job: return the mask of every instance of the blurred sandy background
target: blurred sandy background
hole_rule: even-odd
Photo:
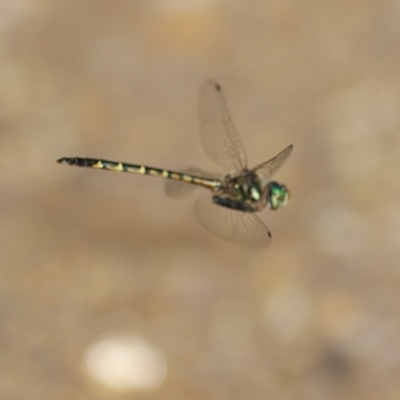
[[[400,4],[399,0],[337,1],[96,0],[1,0],[0,5],[0,181],[1,189],[0,318],[0,399],[144,399],[199,400],[400,399]],[[100,157],[180,170],[188,166],[216,169],[203,153],[198,136],[197,97],[200,83],[210,77],[222,83],[233,118],[246,146],[250,166],[266,160],[294,142],[294,153],[275,178],[290,187],[293,201],[280,213],[262,213],[275,238],[268,249],[256,252],[227,243],[200,227],[193,214],[193,199],[169,199],[165,194],[162,179],[67,167],[54,162],[61,156]]]

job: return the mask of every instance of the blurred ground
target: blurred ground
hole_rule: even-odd
[[[20,0],[0,2],[0,203],[0,318],[0,399],[236,399],[398,399],[400,395],[400,134],[400,3],[396,0],[346,1],[315,1],[274,0],[249,2],[152,0],[140,1],[73,0],[66,2]],[[202,229],[193,217],[193,199],[166,198],[161,179],[74,168],[55,164],[60,156],[90,156],[141,163],[178,170],[190,165],[215,170],[201,150],[196,112],[198,88],[206,78],[214,78],[223,85],[234,120],[246,146],[251,166],[265,160],[294,142],[295,152],[276,178],[290,187],[293,201],[280,213],[262,213],[275,238],[268,250],[256,252],[231,245]]]

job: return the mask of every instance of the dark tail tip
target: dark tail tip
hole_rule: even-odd
[[[80,159],[75,157],[63,157],[57,160],[57,162],[61,164],[76,165],[80,165],[79,162]]]
[[[73,158],[67,157],[63,157],[59,159],[58,158],[57,163],[63,164],[67,164],[71,165],[75,164],[75,159]]]

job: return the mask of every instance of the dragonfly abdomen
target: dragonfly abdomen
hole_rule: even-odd
[[[56,161],[59,163],[82,167],[86,167],[118,172],[125,172],[143,175],[157,176],[165,178],[201,186],[211,189],[216,188],[221,183],[217,180],[199,177],[189,174],[172,171],[165,169],[150,167],[143,165],[133,164],[121,162],[98,159],[75,157],[65,157]]]

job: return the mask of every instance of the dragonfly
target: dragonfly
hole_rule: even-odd
[[[166,169],[150,167],[145,165],[128,163],[95,158],[79,157],[62,157],[56,162],[74,166],[161,177],[170,180],[170,190],[179,182],[178,186],[185,186],[200,187],[204,189],[197,199],[195,206],[195,215],[200,224],[212,232],[228,240],[247,246],[263,246],[269,243],[272,236],[270,231],[266,225],[255,213],[267,208],[273,210],[279,210],[287,204],[290,198],[290,192],[286,186],[270,179],[282,164],[287,160],[293,149],[292,144],[270,159],[250,169],[247,166],[247,157],[244,147],[231,118],[222,88],[216,81],[208,80],[203,83],[199,91],[198,110],[200,125],[200,137],[204,151],[212,161],[225,171],[224,175],[207,174],[194,170],[187,172],[177,172]]]

